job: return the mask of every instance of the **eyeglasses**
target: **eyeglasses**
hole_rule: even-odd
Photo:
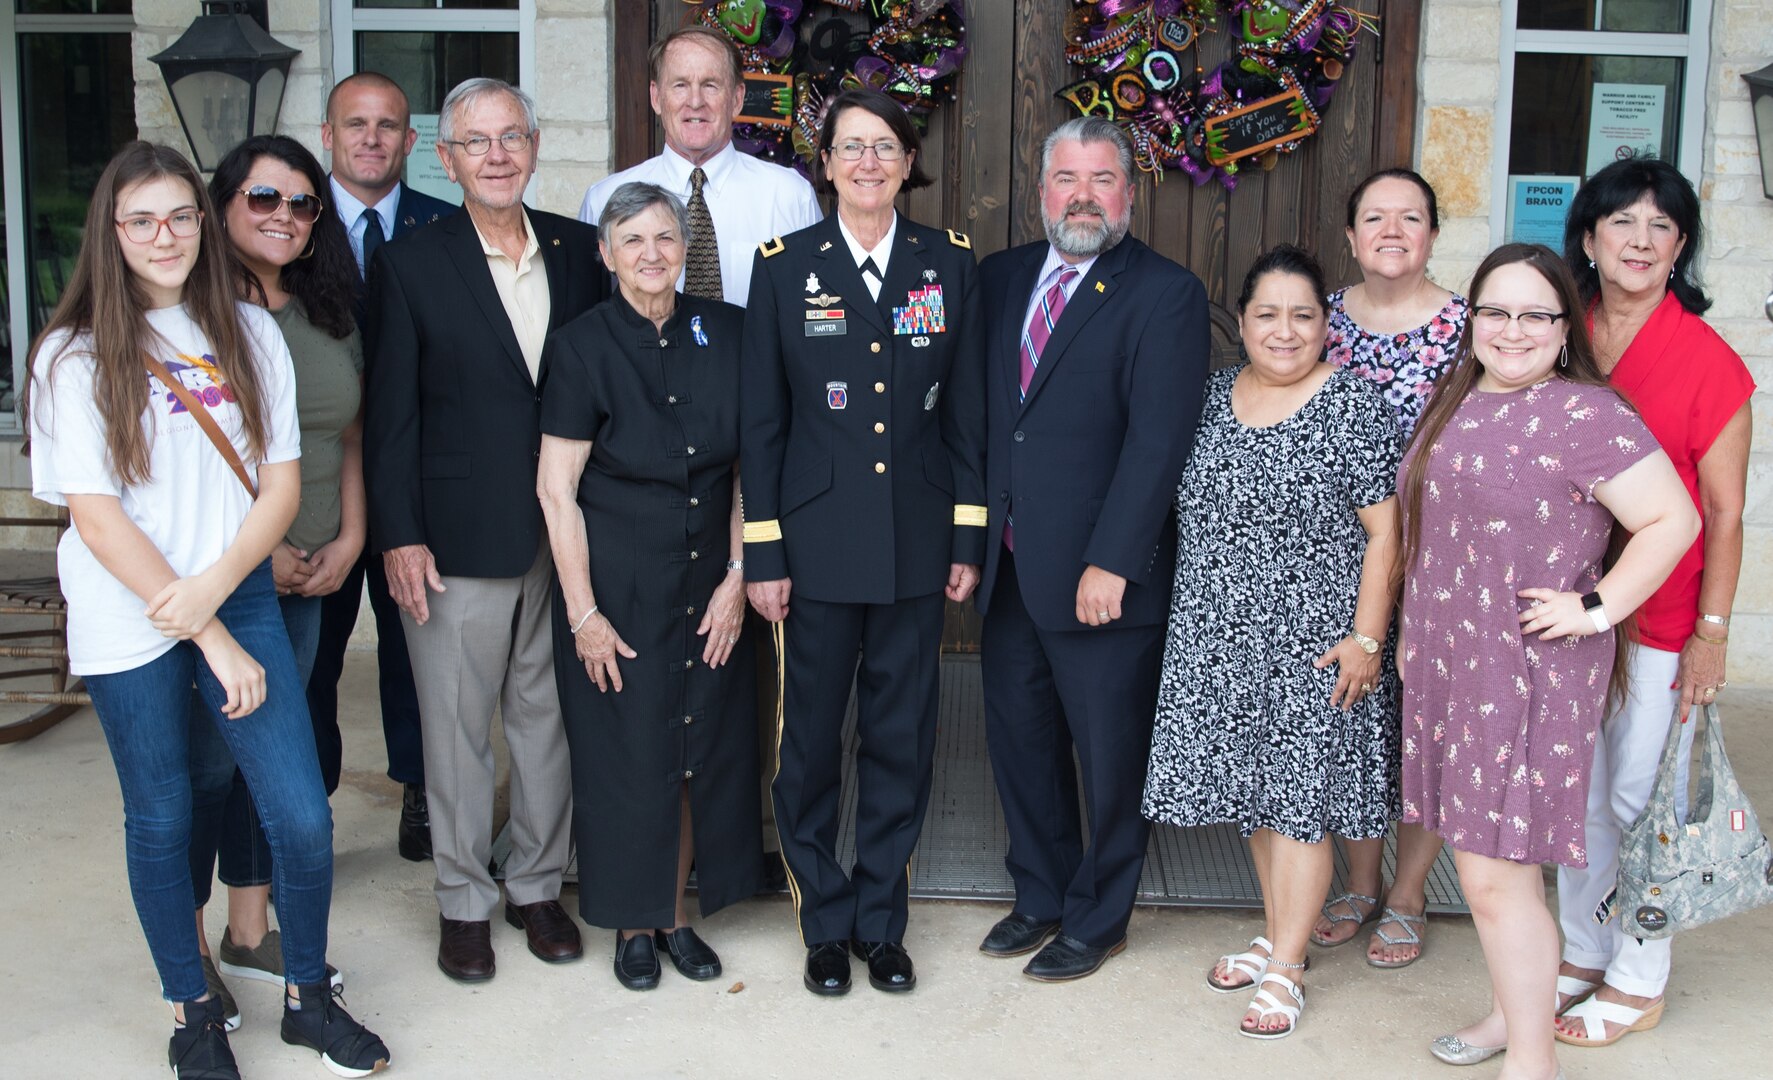
[[[1478,328],[1493,334],[1504,333],[1511,322],[1517,322],[1523,335],[1535,338],[1546,336],[1558,321],[1567,317],[1566,313],[1557,313],[1542,311],[1528,311],[1515,315],[1503,309],[1491,306],[1479,306],[1472,309]]]
[[[518,154],[528,149],[533,141],[530,133],[512,131],[498,136],[497,141],[507,154]],[[447,145],[461,147],[469,156],[484,156],[489,152],[494,139],[483,135],[474,135],[465,140],[447,140]]]
[[[848,161],[861,160],[865,151],[872,150],[877,160],[883,162],[896,161],[904,157],[905,147],[896,141],[884,140],[876,143],[870,144],[854,141],[847,141],[835,144],[830,148],[830,152],[840,159]]]
[[[324,206],[318,196],[303,193],[285,197],[277,188],[266,185],[255,185],[248,189],[242,189],[237,192],[244,197],[247,209],[257,216],[268,216],[275,213],[281,204],[287,204],[292,218],[296,221],[310,224],[318,220]]]
[[[149,244],[156,241],[163,227],[175,238],[191,238],[199,233],[203,214],[195,209],[183,209],[165,217],[142,215],[114,222],[128,240],[137,244]]]

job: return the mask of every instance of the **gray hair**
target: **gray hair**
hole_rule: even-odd
[[[673,193],[656,184],[632,181],[621,185],[611,194],[598,219],[599,240],[605,244],[612,244],[611,230],[656,206],[665,206],[674,218],[686,251],[690,240],[690,228],[685,204]]]
[[[438,141],[448,143],[455,140],[455,122],[457,110],[472,104],[484,97],[496,94],[509,95],[520,107],[524,115],[525,131],[533,134],[539,127],[534,100],[521,89],[498,79],[487,77],[476,77],[465,80],[450,90],[440,106]]]
[[[1113,122],[1097,116],[1081,116],[1066,121],[1051,132],[1043,142],[1040,157],[1039,180],[1044,183],[1052,154],[1058,144],[1064,141],[1074,141],[1081,144],[1110,143],[1115,146],[1122,173],[1129,183],[1133,180],[1134,153],[1131,141],[1122,129]]]

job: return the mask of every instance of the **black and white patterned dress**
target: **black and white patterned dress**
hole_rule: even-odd
[[[1389,642],[1376,689],[1346,713],[1330,704],[1336,668],[1316,669],[1312,662],[1352,630],[1367,535],[1355,511],[1393,496],[1402,445],[1398,425],[1379,390],[1353,372],[1338,369],[1294,415],[1268,428],[1248,428],[1233,415],[1230,392],[1239,368],[1211,376],[1196,440],[1178,492],[1179,538],[1175,588],[1142,812],[1152,820],[1186,826],[1234,822],[1245,837],[1262,827],[1303,842],[1320,842],[1328,831],[1351,839],[1380,837],[1399,811],[1399,686]]]

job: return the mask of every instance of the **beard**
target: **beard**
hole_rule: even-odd
[[[1124,215],[1117,220],[1111,220],[1101,204],[1085,200],[1074,200],[1068,203],[1057,219],[1047,217],[1043,206],[1042,218],[1048,240],[1061,254],[1081,258],[1096,256],[1118,244],[1127,235],[1130,226],[1131,208],[1130,203]],[[1099,225],[1075,224],[1065,220],[1072,213],[1094,213],[1103,220]]]

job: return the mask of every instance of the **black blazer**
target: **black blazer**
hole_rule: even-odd
[[[1023,599],[1034,622],[1045,630],[1086,630],[1075,615],[1076,588],[1087,564],[1128,579],[1119,626],[1163,623],[1169,616],[1176,543],[1174,498],[1199,415],[1209,360],[1209,323],[1205,289],[1193,274],[1130,236],[1099,257],[1071,295],[1044,351],[1025,400],[1020,399],[1020,342],[1026,310],[1050,245],[1042,240],[992,255],[980,267],[982,301],[990,335],[987,350],[989,552],[976,606],[988,610],[1002,554],[1004,521],[1013,506],[1016,570]]]
[[[370,276],[365,438],[365,471],[373,545],[378,552],[413,544],[429,545],[441,574],[474,577],[519,577],[533,564],[544,528],[536,487],[541,392],[531,376],[492,278],[478,234],[468,213],[459,213],[376,251]],[[608,277],[598,257],[595,229],[568,218],[528,209],[551,294],[550,332],[606,298]]]
[[[423,226],[454,215],[460,208],[456,205],[412,189],[403,183],[400,187],[400,196],[396,205],[394,230],[390,240],[398,239]]]
[[[878,301],[871,298],[833,215],[813,226],[762,245],[754,261],[741,362],[741,455],[747,581],[792,580],[795,594],[826,602],[885,604],[942,590],[952,563],[980,564],[984,553],[983,418],[983,329],[977,305],[977,269],[968,239],[958,233],[925,227],[900,216]],[[930,300],[938,289],[945,318],[937,331],[911,301],[915,292]],[[909,321],[895,321],[895,308],[909,312]]]

